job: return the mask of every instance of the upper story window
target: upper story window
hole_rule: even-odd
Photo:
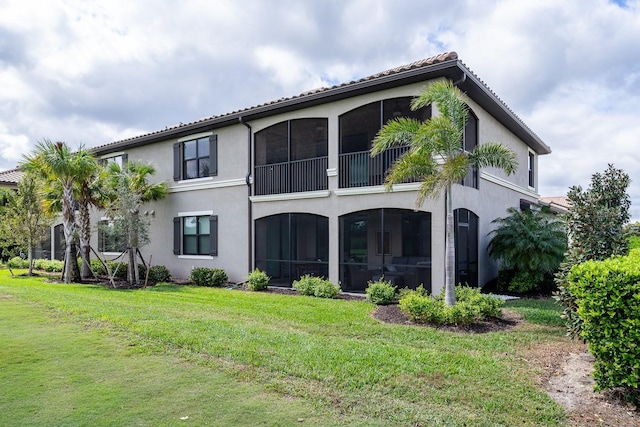
[[[478,118],[470,109],[464,131],[463,140],[463,150],[466,152],[471,152],[478,146]],[[461,183],[462,185],[478,189],[478,178],[479,172],[477,168],[472,168],[465,177]]]
[[[120,154],[102,156],[99,161],[103,166],[107,166],[110,163],[116,163],[121,169],[127,164],[128,160],[128,153],[118,153]]]
[[[260,195],[319,190],[325,190],[328,186],[326,171],[328,164],[328,120],[324,118],[307,118],[290,120],[278,123],[255,133],[255,194]]]
[[[535,186],[535,153],[529,150],[528,155],[528,186],[532,188],[536,187]]]
[[[373,158],[368,155],[373,141],[378,132],[387,121],[400,117],[408,117],[423,121],[431,118],[431,110],[430,105],[413,112],[410,107],[412,97],[400,97],[375,102],[359,107],[340,116],[339,120],[340,132],[340,167],[339,184],[340,188],[380,185],[384,183],[385,173],[394,161],[408,149],[404,147],[394,147]]]
[[[217,135],[206,134],[204,135],[182,139],[173,145],[174,165],[174,181],[208,177],[217,175]]]

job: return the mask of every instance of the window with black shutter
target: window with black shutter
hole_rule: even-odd
[[[184,141],[178,142],[173,145],[174,169],[174,175],[173,177],[175,181],[192,179],[212,176],[216,176],[218,171],[217,158],[217,135],[211,135],[206,137],[196,138]]]
[[[200,216],[187,216],[174,218],[173,249],[175,255],[205,255],[218,256],[218,215],[202,215]]]

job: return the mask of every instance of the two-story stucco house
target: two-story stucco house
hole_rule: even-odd
[[[516,151],[520,165],[517,174],[508,177],[493,168],[473,172],[452,191],[456,222],[456,280],[479,287],[496,276],[496,268],[485,252],[492,220],[506,214],[506,209],[537,201],[538,156],[550,153],[550,149],[452,52],[329,88],[323,88],[238,111],[168,128],[95,148],[95,155],[107,161],[139,160],[153,163],[158,171],[152,179],[169,182],[169,197],[143,208],[151,218],[151,243],[142,250],[146,257],[153,254],[153,263],[166,265],[175,277],[187,277],[194,266],[223,267],[232,281],[243,281],[250,270],[257,267],[267,272],[273,285],[288,286],[302,274],[324,275],[347,291],[364,291],[368,281],[383,275],[400,287],[423,284],[437,294],[442,289],[444,278],[445,198],[428,199],[419,210],[415,210],[417,182],[394,186],[394,192],[384,192],[385,171],[403,151],[401,147],[372,158],[368,155],[372,139],[387,120],[403,115],[424,119],[438,113],[428,109],[412,112],[408,104],[431,80],[450,79],[468,96],[471,113],[465,134],[465,150],[488,141],[500,142]],[[114,252],[118,242],[101,232],[95,232],[92,244],[105,253]]]

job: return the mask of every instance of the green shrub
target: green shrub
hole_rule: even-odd
[[[399,301],[401,311],[418,323],[467,325],[479,320],[485,319],[489,317],[499,317],[504,301],[489,295],[482,295],[479,289],[469,287],[459,286],[455,288],[456,302],[455,306],[447,306],[444,301],[444,293],[436,297],[424,295],[424,291],[420,292],[416,291],[406,293]]]
[[[335,285],[328,280],[323,280],[315,286],[314,293],[314,297],[325,298],[335,298],[342,289],[337,285]]]
[[[253,270],[255,271],[250,272],[247,278],[247,286],[249,290],[254,291],[261,291],[267,289],[270,278],[266,273],[258,269]]]
[[[214,287],[223,285],[229,279],[226,273],[223,269],[217,268],[213,268],[199,267],[193,269],[190,275],[190,279],[195,285],[199,286],[203,286]]]
[[[569,289],[576,300],[577,314],[583,322],[581,335],[589,345],[589,349],[595,358],[594,369],[594,377],[597,390],[614,389],[622,389],[631,400],[640,401],[640,297],[640,250],[635,249],[629,256],[613,258],[602,261],[589,261],[572,267],[567,277]]]
[[[46,271],[46,268],[45,267],[48,260],[44,259],[35,259],[33,265],[34,269],[45,271]]]
[[[128,263],[115,261],[108,261],[107,263],[111,272],[114,276],[114,278],[123,279],[127,279],[128,267]]]
[[[304,275],[298,280],[294,281],[292,287],[302,295],[326,298],[335,298],[340,291],[340,287],[331,283],[329,280],[320,277],[309,275]]]
[[[12,258],[7,262],[7,266],[11,268],[17,268],[15,269],[22,268],[28,268],[28,261],[21,258],[21,257],[17,256]]]
[[[156,283],[161,282],[167,282],[171,280],[171,275],[169,270],[166,266],[162,265],[156,265],[152,266],[149,272],[148,280]],[[140,279],[143,281],[145,280],[147,272],[146,271],[146,267],[143,263],[138,265],[139,275]]]
[[[58,273],[63,271],[64,266],[64,262],[60,260],[45,260],[42,264],[43,269],[48,272],[54,272]]]
[[[385,305],[392,304],[396,299],[396,287],[392,285],[390,281],[378,280],[380,281],[370,282],[366,290],[367,300],[375,304],[380,305]]]
[[[105,267],[101,261],[97,259],[92,259],[90,262],[91,268],[94,273],[94,274],[103,276],[107,274],[106,268]]]

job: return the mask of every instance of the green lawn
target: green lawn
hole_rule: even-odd
[[[554,305],[511,303],[526,316],[537,313],[526,327],[504,332],[477,335],[457,334],[428,328],[380,324],[369,315],[375,307],[367,302],[335,300],[171,285],[166,284],[142,290],[122,291],[93,286],[52,284],[38,279],[12,278],[0,270],[0,425],[391,425],[525,425],[562,425],[565,413],[534,384],[535,367],[523,363],[526,349],[540,341],[562,345],[564,329],[539,323],[559,312]]]

